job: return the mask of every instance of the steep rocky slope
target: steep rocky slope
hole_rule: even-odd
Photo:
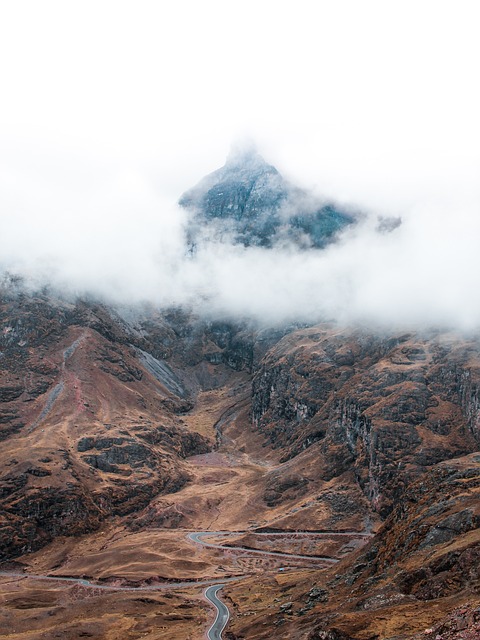
[[[480,449],[479,417],[480,349],[477,337],[464,338],[439,332],[375,335],[363,331],[320,325],[288,335],[269,351],[255,372],[252,385],[252,417],[257,427],[275,447],[281,447],[287,460],[310,447],[315,447],[318,473],[325,482],[347,471],[353,471],[357,482],[376,511],[385,518],[410,481],[432,464]]]

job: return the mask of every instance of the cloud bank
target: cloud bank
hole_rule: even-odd
[[[441,325],[469,329],[480,327],[480,298],[478,292],[480,217],[475,209],[464,204],[444,209],[439,204],[419,205],[404,213],[402,225],[389,233],[379,233],[377,216],[371,214],[325,249],[303,251],[292,246],[281,246],[271,249],[238,246],[223,242],[205,242],[193,257],[188,254],[185,238],[187,213],[157,192],[141,175],[122,173],[86,192],[68,189],[59,199],[59,190],[46,182],[39,184],[29,181],[32,190],[24,191],[13,178],[2,189],[9,194],[11,214],[3,223],[0,244],[1,268],[24,276],[37,286],[49,284],[71,295],[94,295],[114,303],[129,304],[148,302],[161,306],[188,305],[200,313],[233,317],[249,317],[268,324],[293,321],[313,321],[327,318],[346,323],[364,323],[384,325]],[[55,190],[55,207],[50,198],[50,190]]]
[[[480,223],[480,105],[475,79],[480,45],[476,32],[475,3],[405,2],[397,7],[381,1],[322,3],[300,0],[296,4],[246,1],[235,14],[231,4],[218,1],[165,3],[98,0],[77,5],[51,0],[40,3],[21,0],[2,9],[0,40],[2,100],[0,104],[0,268],[78,295],[89,293],[123,303],[188,304],[206,313],[248,316],[267,322],[332,318],[344,322],[454,326],[468,329],[480,327],[480,298],[478,291]],[[371,213],[369,218],[323,252],[300,252],[289,246],[266,251],[210,242],[193,259],[185,255],[184,230],[187,215],[174,204],[183,192],[224,162],[231,140],[245,132],[257,141],[261,154],[293,182],[318,194]],[[375,232],[376,216],[401,216],[404,224],[389,235]]]

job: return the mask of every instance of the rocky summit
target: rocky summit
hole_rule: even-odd
[[[4,277],[0,291],[0,636],[24,640],[93,638],[99,640],[150,638],[184,640],[203,637],[214,623],[210,637],[239,640],[279,637],[295,640],[478,640],[480,628],[480,336],[436,329],[373,329],[324,323],[267,327],[242,319],[198,316],[190,309],[116,305],[35,289],[14,277]],[[268,248],[285,241],[319,249],[354,219],[332,205],[320,205],[289,184],[255,152],[230,157],[225,166],[183,196],[181,203],[192,211],[190,242],[221,239]],[[216,627],[213,592],[227,605],[229,618],[225,631]]]
[[[240,151],[233,151],[224,166],[206,177],[181,197],[179,204],[191,212],[193,216],[189,230],[190,241],[194,244],[204,239],[215,240],[229,240],[236,244],[267,247],[289,243],[297,246],[321,248],[333,240],[338,232],[355,222],[355,216],[350,212],[331,202],[323,202],[317,197],[291,184],[283,178],[276,168],[266,162],[254,148],[249,147]]]

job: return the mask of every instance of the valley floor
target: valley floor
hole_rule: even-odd
[[[216,452],[193,456],[187,460],[194,479],[178,492],[156,498],[141,512],[126,518],[113,519],[94,534],[58,538],[39,551],[19,557],[15,562],[4,564],[0,578],[1,616],[0,637],[25,640],[90,638],[131,640],[142,637],[154,639],[173,638],[179,640],[201,638],[214,615],[203,595],[206,584],[227,583],[233,579],[241,581],[252,576],[266,576],[281,583],[291,571],[310,571],[325,567],[364,545],[372,534],[364,529],[362,518],[348,516],[339,531],[302,532],[308,519],[310,529],[322,529],[320,519],[323,514],[311,500],[294,496],[278,507],[266,508],[263,493],[270,477],[285,465],[279,463],[278,456],[249,425],[247,406],[242,396],[232,405],[230,392],[207,392],[200,398],[196,409],[185,416],[186,421],[214,437],[216,428],[220,444]],[[285,521],[290,526],[282,532]],[[268,526],[272,531],[261,531]]]

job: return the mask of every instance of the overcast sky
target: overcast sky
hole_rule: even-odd
[[[342,317],[358,305],[356,316],[391,316],[392,303],[409,318],[454,319],[465,325],[480,324],[480,303],[475,286],[480,267],[478,246],[480,238],[480,105],[477,76],[480,52],[476,1],[368,1],[191,1],[161,2],[0,0],[0,265],[52,277],[78,288],[88,287],[131,297],[186,299],[209,284],[217,289],[218,307],[263,314],[263,305],[252,308],[251,286],[260,265],[267,275],[257,298],[263,301],[267,290],[280,310],[292,292],[306,291],[306,299],[296,300],[296,305],[318,308],[325,303],[324,283],[328,274],[331,303],[327,310]],[[247,136],[254,139],[262,155],[296,183],[343,202],[355,204],[376,214],[401,215],[406,224],[395,240],[380,241],[368,229],[349,246],[313,258],[307,272],[298,256],[235,255],[218,248],[194,267],[177,263],[183,216],[173,205],[183,191],[223,163],[232,141]],[[226,273],[238,273],[246,275],[237,292],[225,283]],[[317,286],[323,295],[312,302],[311,290]],[[245,264],[255,265],[255,271],[245,274]],[[387,297],[387,309],[377,301]]]

